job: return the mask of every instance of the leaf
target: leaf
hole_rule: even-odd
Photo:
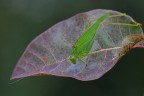
[[[104,75],[107,72],[112,68],[123,55],[131,49],[127,51],[123,51],[123,46],[124,44],[128,45],[131,43],[123,43],[122,45],[122,42],[130,40],[130,42],[133,42],[133,39],[130,39],[132,34],[139,34],[139,36],[143,36],[143,32],[140,26],[132,26],[120,25],[115,23],[135,24],[136,22],[130,17],[126,15],[124,16],[115,16],[121,14],[120,12],[110,10],[106,10],[98,9],[99,10],[94,10],[87,12],[78,14],[53,26],[34,39],[28,46],[20,59],[17,64],[13,72],[11,80],[12,79],[21,78],[29,76],[40,75],[38,74],[52,75],[68,77],[71,77],[79,80],[86,81],[97,79]],[[87,61],[87,66],[84,65],[81,61],[77,60],[76,64],[73,64],[67,59],[70,55],[70,50],[73,45],[75,42],[93,23],[107,11],[109,12],[110,16],[116,15],[114,16],[116,17],[106,19],[105,23],[106,22],[114,22],[115,24],[111,24],[106,23],[102,25],[99,29],[96,34],[96,38],[93,45],[89,55],[85,58]],[[139,43],[128,48],[142,47],[144,45],[143,41]]]

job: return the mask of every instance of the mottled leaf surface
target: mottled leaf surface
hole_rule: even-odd
[[[53,26],[41,34],[32,41],[28,46],[20,59],[17,64],[14,70],[12,75],[12,79],[20,78],[29,76],[40,75],[38,74],[52,75],[70,77],[74,78],[79,80],[86,81],[97,79],[99,78],[112,68],[116,63],[119,59],[118,58],[119,52],[121,52],[122,48],[122,42],[125,37],[131,34],[141,34],[143,33],[141,28],[140,27],[130,26],[116,25],[108,24],[104,23],[99,29],[97,33],[97,36],[91,51],[95,53],[85,57],[85,59],[88,63],[86,67],[81,61],[77,61],[77,63],[76,64],[72,64],[69,60],[65,59],[70,56],[70,50],[72,46],[75,42],[88,27],[92,25],[95,21],[107,11],[109,11],[110,15],[117,15],[121,13],[115,11],[98,9],[99,10],[94,10],[87,12],[78,14]],[[109,18],[104,22],[126,23],[133,23],[135,22],[131,17],[127,16],[121,16],[117,17]],[[139,47],[143,45],[143,41],[141,44],[138,44],[134,47],[138,46]]]

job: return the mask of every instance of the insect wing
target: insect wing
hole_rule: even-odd
[[[76,42],[73,46],[71,50],[71,56],[75,56],[74,57],[79,59],[85,57],[90,51],[93,45],[94,41],[96,37],[96,33],[98,30],[102,22],[107,18],[108,18],[109,14],[107,13],[106,13],[99,18],[97,20],[92,26],[90,26],[88,30],[85,30],[87,31],[83,33]]]

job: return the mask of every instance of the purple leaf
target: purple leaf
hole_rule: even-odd
[[[110,15],[116,15],[121,13],[115,11],[98,9],[99,10],[94,10],[87,12],[78,14],[74,16],[55,25],[44,32],[34,39],[28,46],[20,59],[17,64],[13,72],[11,80],[12,79],[21,78],[29,76],[40,75],[38,74],[52,75],[70,77],[74,78],[79,80],[86,81],[97,79],[99,78],[111,69],[116,63],[119,59],[120,58],[119,54],[121,54],[123,49],[122,46],[122,42],[126,36],[128,36],[131,34],[142,34],[143,32],[141,28],[140,27],[130,26],[117,25],[109,24],[103,24],[97,33],[97,37],[91,51],[94,53],[90,55],[86,57],[86,58],[88,62],[87,66],[80,61],[76,61],[78,62],[76,64],[72,64],[69,60],[65,59],[70,56],[70,50],[75,41],[78,39],[85,30],[94,23],[94,21],[107,11],[109,11]],[[130,17],[126,15],[127,16],[123,16],[117,17],[109,18],[104,22],[126,23],[134,23],[135,21]],[[137,47],[142,47],[144,43],[142,41],[132,48]]]

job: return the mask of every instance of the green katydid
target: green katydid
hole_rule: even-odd
[[[91,49],[96,38],[96,34],[101,24],[108,18],[120,16],[125,16],[125,14],[116,15],[112,16],[111,17],[107,11],[105,14],[104,14],[99,18],[97,20],[93,25],[88,28],[89,29],[85,31],[74,44],[71,49],[70,56],[68,59],[74,64],[76,64],[76,60],[81,60],[84,64],[85,62],[81,59],[89,55],[91,53],[89,53]],[[140,24],[139,23],[133,24],[118,23],[114,23],[108,22],[107,23],[105,22],[104,24],[112,24],[117,25],[132,26],[140,26]]]
[[[71,51],[70,55],[71,54],[70,58],[69,58],[72,63],[75,64],[76,64],[76,59],[80,59],[84,57],[88,54],[92,47],[96,36],[96,32],[100,26],[103,21],[107,18],[108,18],[109,14],[110,13],[105,13],[104,15],[99,18],[98,19],[91,27],[90,26],[88,30],[85,30],[87,31],[82,34],[82,35],[76,42],[73,46],[71,50]]]

